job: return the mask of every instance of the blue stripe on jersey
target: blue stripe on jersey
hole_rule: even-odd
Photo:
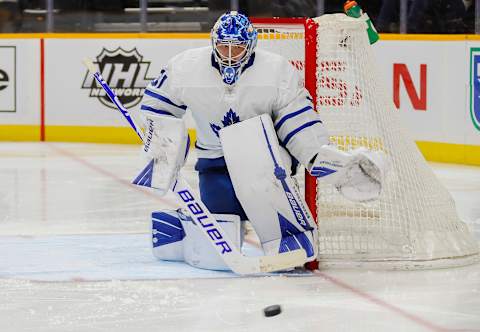
[[[163,83],[166,76],[165,72],[166,73],[164,69],[162,69],[160,73],[160,76],[155,79],[150,84],[156,88],[160,88]],[[159,84],[159,82],[160,78],[161,80]]]
[[[314,125],[318,123],[323,123],[319,120],[315,120],[315,121],[308,122],[299,127],[292,131],[287,135],[286,136],[282,143],[285,147],[288,143],[292,138],[295,135],[302,130],[306,128]]]
[[[141,106],[141,110],[149,111],[158,114],[165,115],[174,116],[174,115],[167,111],[156,109],[149,106],[143,105]]]
[[[191,141],[190,142],[190,137],[187,133],[187,140],[186,149],[184,157],[184,162],[187,158],[190,147]]]
[[[164,75],[157,87],[157,88],[161,88],[161,87],[166,79],[167,79],[167,75]]]
[[[169,99],[168,98],[154,92],[150,90],[146,89],[145,90],[145,94],[152,97],[162,101],[170,105],[174,106],[183,110],[187,110],[187,106],[185,105],[178,105],[174,103]]]
[[[209,150],[198,145],[197,141],[195,144],[195,148],[196,148],[203,151],[206,151]]]
[[[275,130],[278,131],[285,121],[289,119],[305,112],[309,110],[313,110],[314,109],[310,106],[307,106],[295,112],[290,113],[286,115],[279,120],[275,126]]]

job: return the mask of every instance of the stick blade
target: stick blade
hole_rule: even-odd
[[[260,272],[273,272],[287,269],[303,265],[307,259],[306,252],[302,249],[298,249],[293,251],[283,253],[278,255],[270,256],[266,256],[260,257]]]
[[[230,256],[224,257],[224,259],[230,269],[235,273],[239,275],[252,275],[280,271],[285,270],[299,266],[301,266],[307,261],[306,252],[302,249],[298,249],[293,251],[292,251],[270,256],[244,256],[238,253]]]

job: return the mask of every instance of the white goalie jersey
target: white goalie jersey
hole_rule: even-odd
[[[224,84],[220,75],[217,64],[213,56],[211,47],[204,47],[185,51],[171,59],[160,75],[147,86],[140,110],[168,116],[182,117],[189,108],[197,126],[197,153],[199,158],[217,158],[223,156],[219,135],[220,130],[229,125],[264,114],[269,114],[273,121],[279,140],[300,163],[306,166],[318,152],[319,147],[328,143],[327,133],[313,107],[311,97],[302,85],[297,71],[287,60],[276,54],[257,49],[245,66],[238,82],[231,87]]]

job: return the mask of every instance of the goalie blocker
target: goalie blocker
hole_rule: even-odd
[[[160,115],[150,112],[144,112],[145,122],[145,140],[142,149],[142,154],[147,165],[133,182],[135,184],[154,188],[160,191],[161,194],[165,194],[173,185],[177,178],[178,174],[185,163],[190,144],[188,133],[183,120],[170,116]]]

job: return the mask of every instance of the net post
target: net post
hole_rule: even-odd
[[[317,54],[317,30],[318,24],[311,19],[306,19],[304,23],[305,35],[305,87],[309,92],[313,100],[314,109],[316,110],[317,96],[316,64]],[[315,221],[318,225],[317,212],[317,205],[316,201],[317,191],[317,183],[316,178],[310,175],[306,169],[305,171],[305,199]],[[305,268],[309,270],[317,270],[319,267],[319,262],[317,260],[305,264]]]
[[[306,19],[304,23],[305,29],[305,87],[309,92],[313,100],[314,108],[317,111],[317,93],[316,95],[317,87],[316,73],[317,35],[318,24],[311,19]],[[305,170],[305,198],[307,203],[316,222],[318,223],[317,219],[316,196],[316,178],[313,177]]]

